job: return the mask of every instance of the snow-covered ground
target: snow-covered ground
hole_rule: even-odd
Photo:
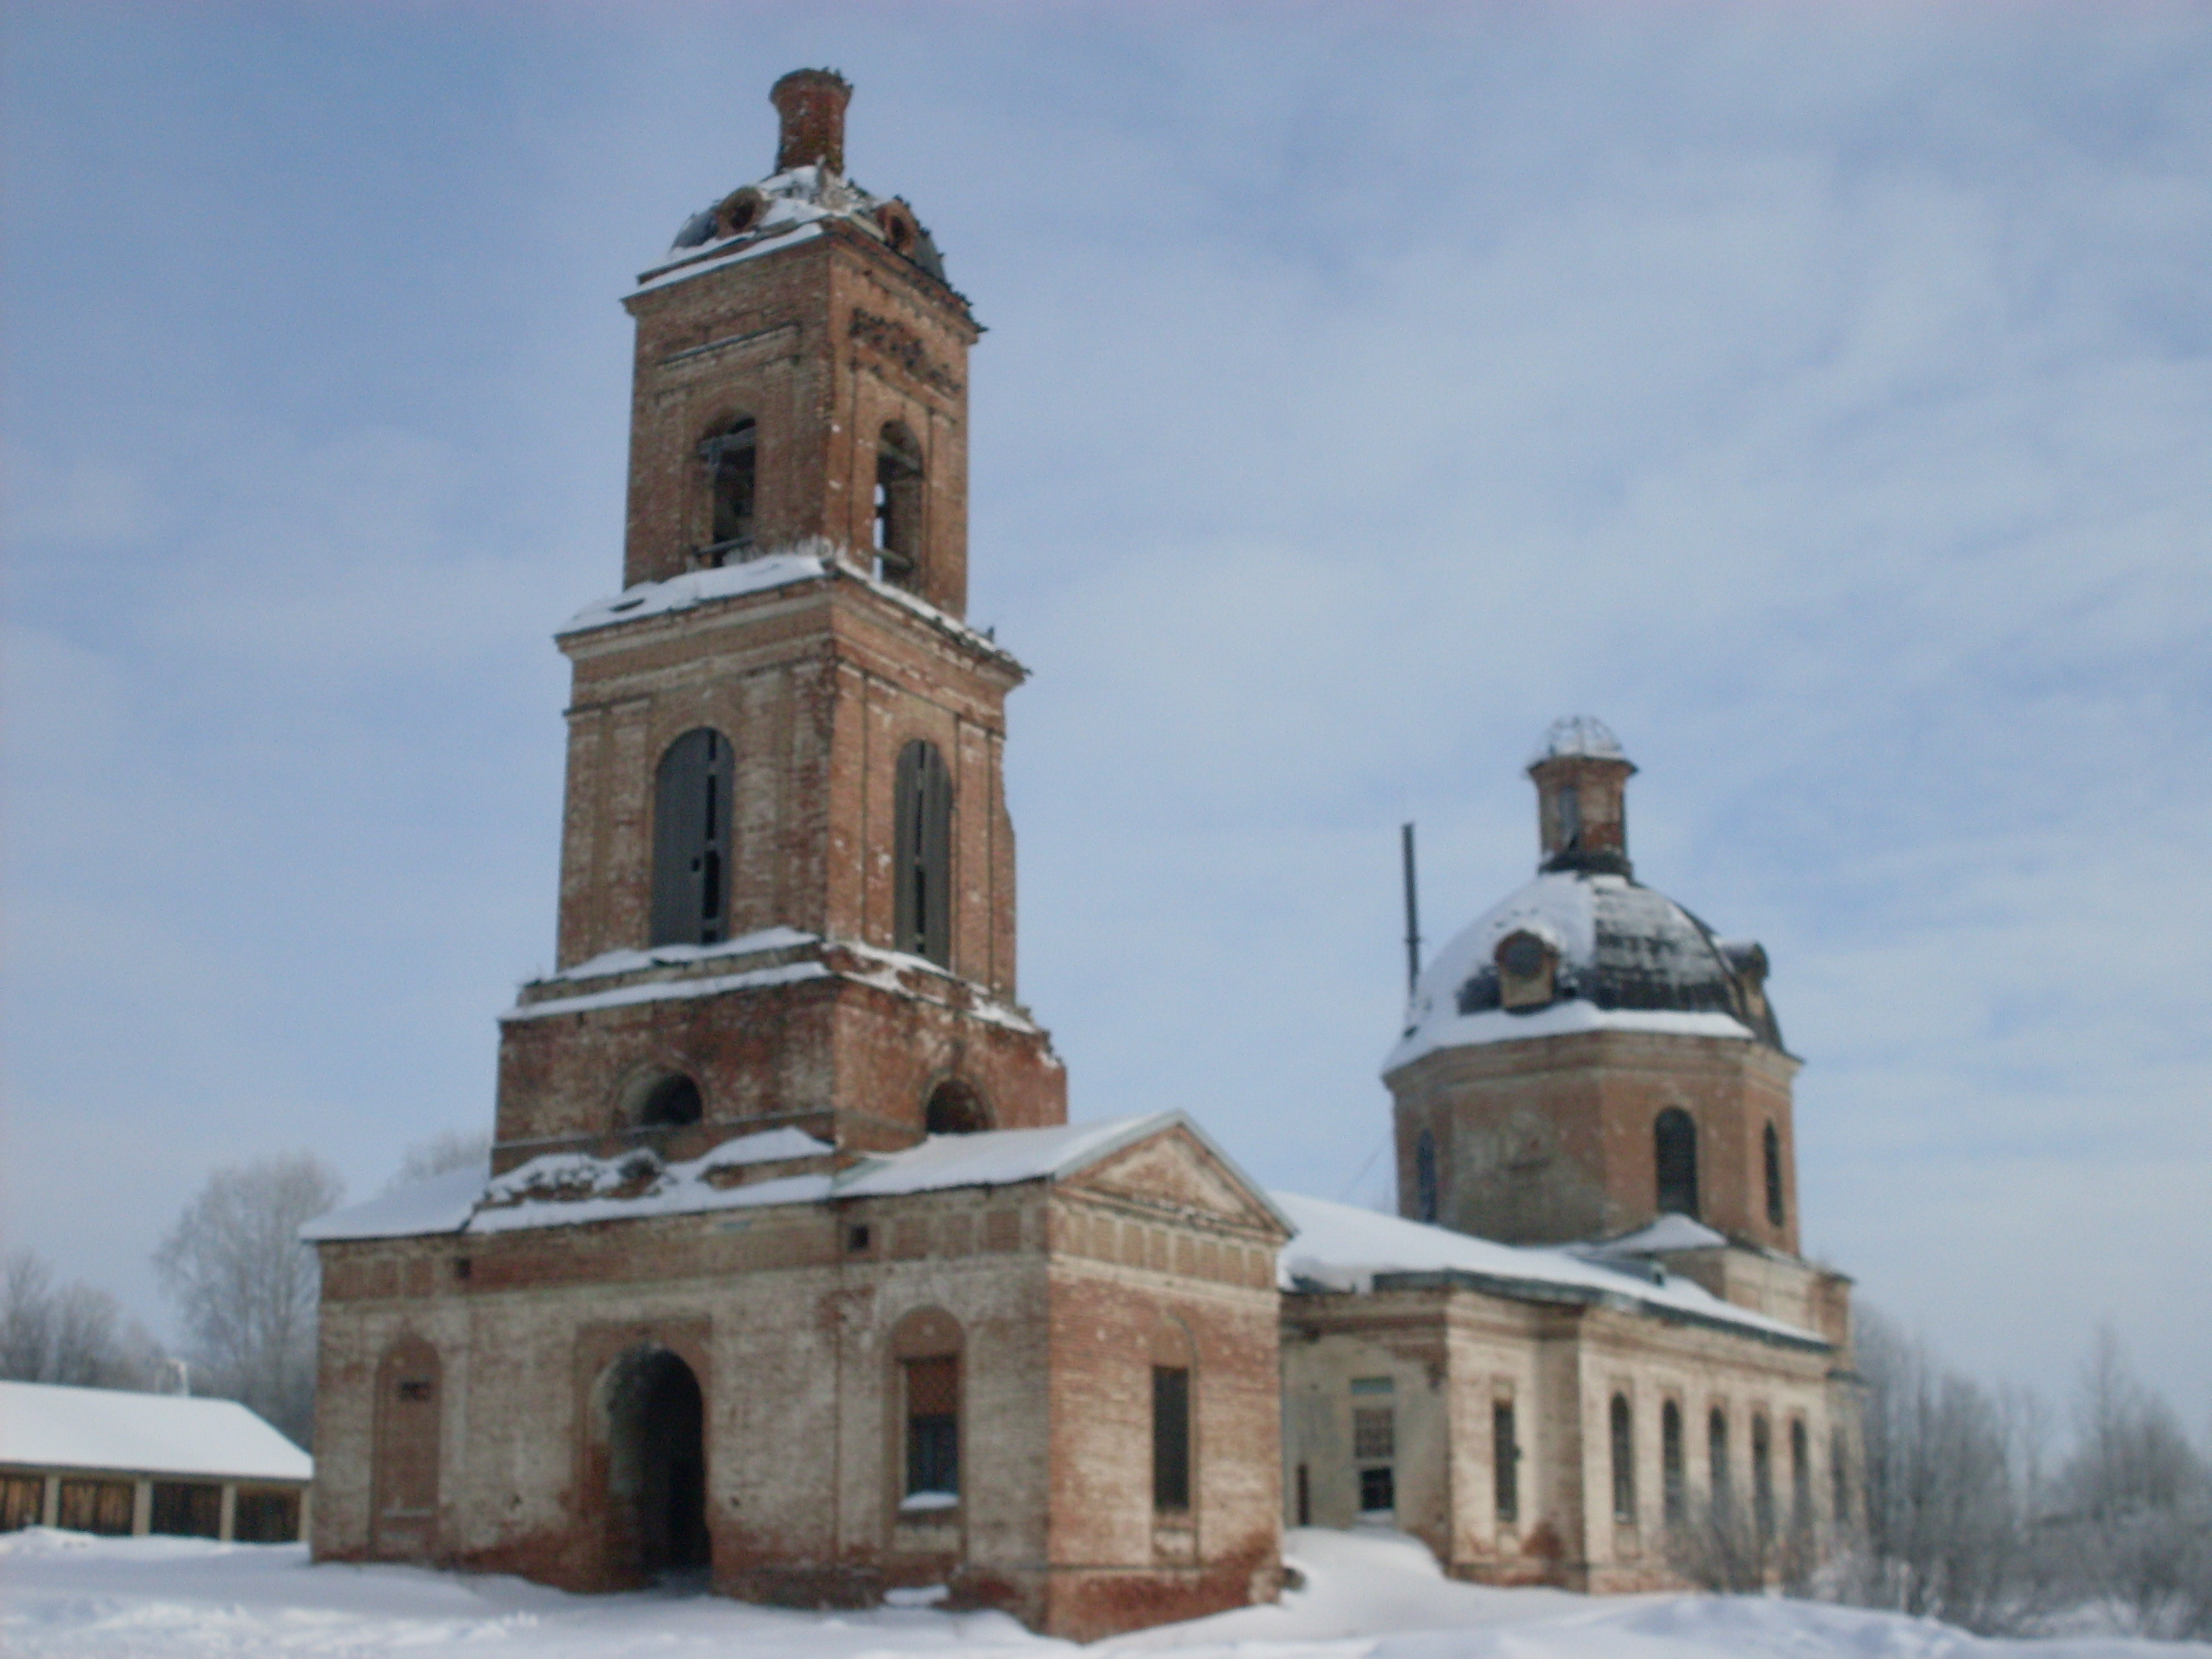
[[[1034,1637],[1001,1614],[951,1615],[916,1606],[848,1614],[805,1614],[750,1607],[706,1595],[648,1592],[601,1597],[572,1596],[516,1581],[392,1567],[310,1566],[303,1546],[229,1546],[179,1539],[112,1540],[38,1528],[0,1537],[0,1650],[11,1658],[120,1659],[122,1656],[404,1656],[405,1659],[896,1659],[906,1655],[1038,1659],[1073,1648]],[[1593,1599],[1551,1591],[1484,1589],[1444,1580],[1423,1547],[1395,1534],[1291,1533],[1285,1553],[1307,1579],[1277,1606],[1251,1608],[1100,1644],[1094,1654],[1170,1652],[1200,1659],[1677,1659],[1719,1654],[1790,1659],[2212,1659],[2212,1649],[2103,1638],[1988,1643],[1933,1623],[1824,1605],[1768,1599],[1668,1595]]]

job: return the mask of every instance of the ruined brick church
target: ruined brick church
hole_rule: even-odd
[[[791,1606],[868,1606],[896,1587],[943,1586],[949,1605],[1006,1607],[1036,1628],[1084,1638],[1276,1596],[1286,1526],[1397,1525],[1462,1577],[1603,1589],[1670,1583],[1669,1536],[1716,1513],[1814,1552],[1849,1518],[1849,1285],[1797,1256],[1791,1078],[1756,945],[1729,942],[1632,877],[1624,824],[1628,761],[1595,721],[1563,722],[1538,756],[1541,872],[1427,965],[1384,1075],[1395,1098],[1401,1218],[1261,1190],[1187,1116],[1170,1111],[1070,1125],[1065,1069],[1016,992],[1013,836],[1004,800],[1005,703],[1024,669],[965,618],[968,354],[980,331],[915,212],[845,175],[842,78],[803,70],[776,82],[776,169],[693,217],[624,301],[637,325],[623,586],[558,635],[572,667],[556,966],[502,1016],[493,1162],[331,1216],[311,1228],[323,1269],[314,1553],[515,1572],[581,1590],[690,1575],[726,1594]]]

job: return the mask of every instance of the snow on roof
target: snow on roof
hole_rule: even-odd
[[[1728,1242],[1723,1235],[1684,1214],[1672,1213],[1662,1216],[1642,1229],[1607,1240],[1578,1248],[1578,1252],[1594,1259],[1649,1255],[1686,1250],[1723,1247]]]
[[[1385,1075],[1435,1050],[1598,1030],[1617,1030],[1750,1041],[1756,1034],[1722,1007],[1601,1006],[1614,976],[1632,971],[1649,980],[1672,975],[1681,1000],[1727,1005],[1729,969],[1700,923],[1665,896],[1617,874],[1566,870],[1540,874],[1452,939],[1420,973],[1401,1037],[1383,1062]],[[1496,1006],[1494,955],[1507,935],[1522,930],[1538,935],[1559,953],[1560,1000],[1533,1011],[1509,1011]],[[1463,1012],[1463,988],[1486,974],[1492,994]]]
[[[1565,1249],[1509,1245],[1326,1200],[1279,1192],[1273,1198],[1299,1230],[1279,1256],[1279,1282],[1284,1290],[1307,1288],[1367,1292],[1379,1273],[1455,1273],[1465,1275],[1494,1293],[1522,1299],[1598,1300],[1634,1306],[1652,1314],[1744,1328],[1792,1343],[1832,1346],[1813,1333],[1726,1302],[1691,1281],[1667,1275],[1661,1283],[1613,1268]]]
[[[1550,758],[1575,756],[1620,760],[1626,758],[1617,736],[1600,720],[1585,714],[1559,718],[1547,728],[1544,740],[1532,760],[1532,765]]]
[[[811,163],[771,174],[685,221],[661,263],[640,275],[638,292],[650,291],[820,235],[826,221],[838,220],[896,251],[940,283],[947,283],[942,259],[933,236],[902,201],[896,210],[911,223],[911,239],[895,241],[884,216],[894,198],[879,198],[841,173]],[[740,218],[726,215],[720,210],[748,199],[753,210]]]
[[[712,995],[731,991],[765,988],[831,976],[831,969],[818,961],[804,961],[722,975],[636,982],[601,991],[521,1005],[501,1014],[499,1020],[505,1024],[637,1004]]]
[[[659,581],[636,584],[584,607],[555,633],[558,639],[653,617],[689,610],[700,605],[825,578],[849,579],[927,620],[970,648],[998,660],[1018,673],[1026,673],[1018,661],[991,636],[915,594],[877,579],[860,558],[825,537],[810,537],[799,544],[737,562],[689,572]]]
[[[548,975],[539,982],[595,979],[659,966],[685,965],[723,957],[805,946],[820,942],[820,935],[778,925],[712,945],[671,944],[644,949],[620,949],[609,951]]]
[[[1233,1171],[1237,1168],[1182,1113],[1168,1112],[1076,1125],[931,1137],[908,1149],[867,1155],[840,1172],[811,1171],[741,1185],[718,1185],[713,1174],[737,1166],[823,1158],[835,1152],[830,1145],[788,1127],[727,1141],[698,1159],[668,1164],[647,1149],[607,1159],[580,1153],[546,1153],[486,1182],[476,1171],[460,1171],[320,1218],[301,1231],[310,1242],[465,1232],[476,1235],[612,1220],[1013,1184],[1063,1177],[1130,1145],[1170,1128],[1184,1128]],[[1265,1194],[1238,1170],[1237,1176],[1264,1203]]]
[[[313,1478],[313,1459],[246,1407],[233,1401],[15,1382],[0,1382],[0,1465],[306,1482]]]

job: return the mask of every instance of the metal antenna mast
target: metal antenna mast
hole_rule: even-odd
[[[1407,956],[1407,990],[1410,998],[1415,988],[1420,964],[1420,938],[1418,918],[1414,825],[1409,821],[1402,826],[1401,836],[1406,921],[1407,931],[1405,941]]]

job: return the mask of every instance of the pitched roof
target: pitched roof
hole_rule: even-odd
[[[840,1171],[815,1170],[738,1186],[717,1186],[709,1175],[733,1165],[825,1158],[834,1149],[789,1128],[727,1141],[698,1159],[667,1164],[646,1150],[607,1160],[575,1153],[544,1155],[486,1182],[475,1170],[440,1177],[310,1222],[301,1236],[311,1241],[504,1231],[644,1217],[892,1195],[1065,1178],[1152,1135],[1177,1128],[1189,1134],[1249,1191],[1258,1206],[1273,1211],[1266,1195],[1185,1114],[1167,1112],[1073,1125],[933,1136],[910,1148],[868,1155]]]
[[[0,1382],[0,1464],[301,1482],[313,1478],[313,1459],[256,1413],[237,1401],[19,1382]]]

